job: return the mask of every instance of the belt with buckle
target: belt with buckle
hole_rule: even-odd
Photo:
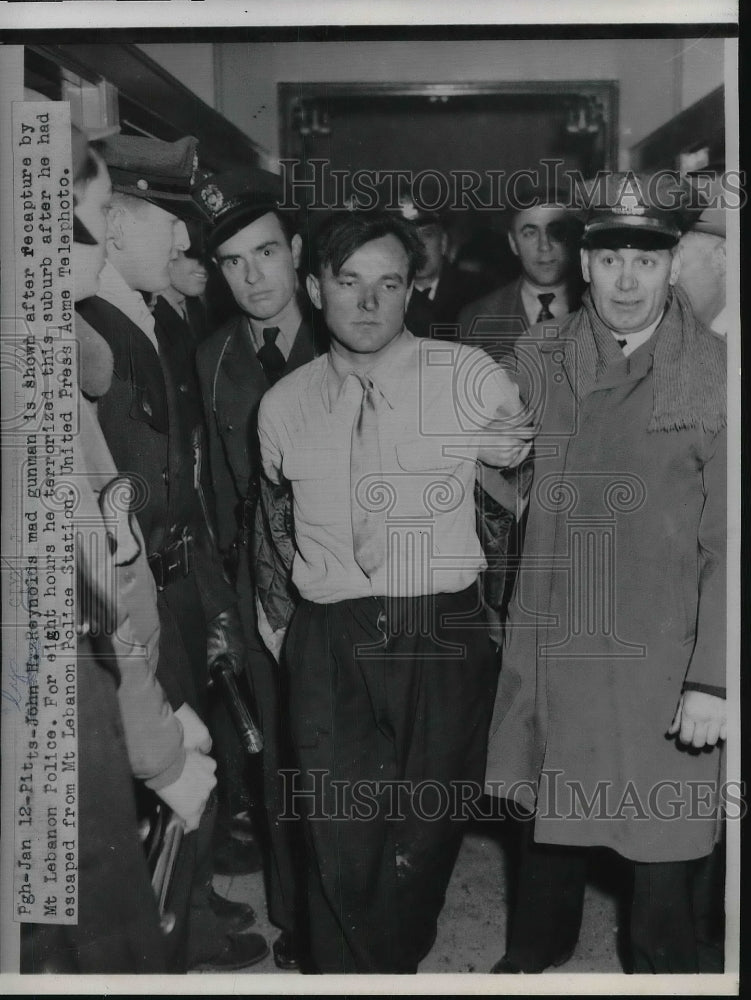
[[[193,538],[186,527],[177,541],[150,555],[148,561],[158,590],[162,591],[172,582],[178,578],[188,576],[192,568],[192,554]]]

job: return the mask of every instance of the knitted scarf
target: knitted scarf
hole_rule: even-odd
[[[726,346],[724,340],[711,332],[695,316],[684,292],[674,287],[663,317],[654,335],[653,382],[653,408],[647,430],[651,432],[679,430],[697,427],[714,434],[725,426],[727,414],[726,379]],[[576,395],[579,400],[590,391],[605,368],[622,354],[610,330],[598,317],[588,289],[582,298],[582,307],[568,319],[560,333],[568,339],[565,363],[567,370],[575,375]]]

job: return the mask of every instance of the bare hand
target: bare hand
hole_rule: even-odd
[[[177,780],[156,793],[184,822],[186,833],[197,829],[208,799],[216,783],[215,771],[216,763],[213,759],[196,750],[188,750],[183,771]]]
[[[727,740],[727,707],[725,699],[699,691],[689,690],[682,694],[673,720],[668,731],[669,735],[679,734],[681,743],[698,748],[717,745],[718,740]]]

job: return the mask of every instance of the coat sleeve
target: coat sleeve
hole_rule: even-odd
[[[237,492],[217,423],[217,415],[214,410],[213,401],[213,386],[218,359],[212,338],[199,347],[196,357],[196,362],[207,433],[208,457],[207,465],[213,489],[219,549],[226,552],[236,538],[238,526],[235,512],[238,500]]]
[[[727,440],[726,430],[722,430],[714,438],[713,449],[702,470],[704,501],[698,532],[698,606],[695,644],[684,681],[684,689],[691,689],[724,696],[726,685],[726,637],[727,629],[726,610],[727,490],[726,486]]]

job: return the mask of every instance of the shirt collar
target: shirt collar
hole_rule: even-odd
[[[364,374],[370,377],[392,410],[398,397],[400,382],[405,360],[414,349],[416,337],[404,327],[399,335],[393,340],[385,354],[371,367],[360,370],[360,374]],[[332,413],[342,398],[345,385],[349,376],[355,373],[353,366],[339,355],[330,350],[327,356],[327,363],[324,369],[321,387],[324,405]]]
[[[133,290],[110,262],[106,261],[100,275],[100,281],[98,295],[117,308],[142,330],[158,351],[154,319],[140,292]]]
[[[624,340],[627,342],[623,348],[624,356],[628,357],[631,354],[639,347],[650,339],[663,318],[664,312],[655,322],[642,330],[632,333],[626,334],[618,333],[612,330],[610,331],[616,340]]]

